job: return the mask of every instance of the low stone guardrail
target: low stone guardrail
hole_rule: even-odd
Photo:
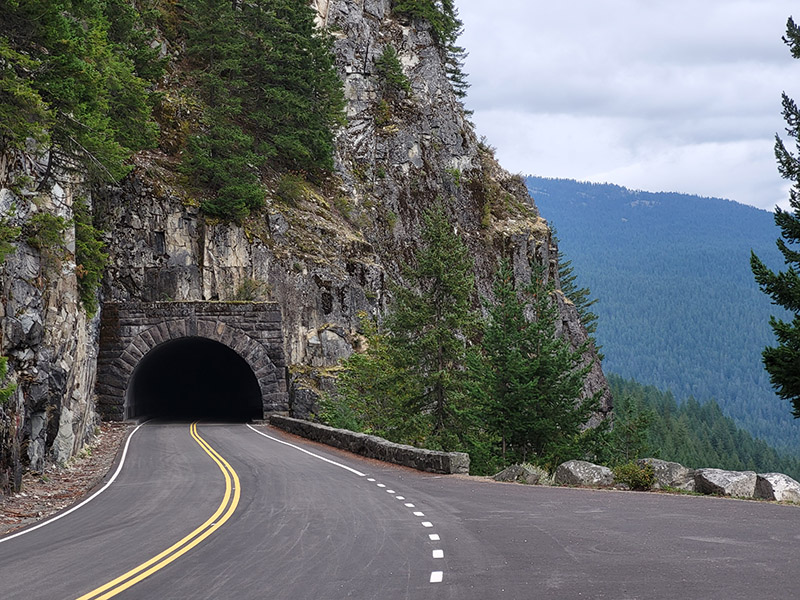
[[[447,452],[428,450],[391,442],[380,437],[334,428],[304,420],[278,415],[271,415],[268,420],[271,425],[289,433],[370,458],[376,459],[428,472],[447,474],[468,474],[470,459],[468,454],[459,452]]]

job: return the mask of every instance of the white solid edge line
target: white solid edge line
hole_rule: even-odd
[[[443,571],[432,571],[431,574],[430,579],[430,583],[438,583],[442,582],[443,578]]]
[[[143,423],[136,426],[129,436],[125,444],[120,462],[115,472],[106,484],[100,489],[89,497],[73,507],[50,518],[36,525],[24,530],[0,539],[0,543],[2,543],[31,532],[56,521],[79,509],[91,501],[105,491],[116,479],[124,465],[130,442],[134,435],[143,425]]]
[[[296,445],[286,442],[266,434],[256,429],[249,424],[246,426],[256,433],[262,436],[279,443],[293,448],[318,459],[336,466],[351,472],[361,477],[365,477],[367,475],[357,470],[319,455],[316,454]]]

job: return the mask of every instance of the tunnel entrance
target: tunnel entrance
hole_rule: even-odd
[[[222,343],[203,337],[183,337],[160,344],[145,355],[133,371],[126,396],[127,418],[140,418],[145,417],[178,420],[210,419],[232,421],[244,421],[263,418],[262,394],[257,377],[247,362],[236,352]]]

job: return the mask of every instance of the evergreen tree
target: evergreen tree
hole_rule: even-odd
[[[783,239],[778,239],[777,244],[788,267],[785,271],[776,273],[768,268],[755,254],[751,253],[751,266],[756,280],[764,292],[772,298],[774,304],[780,305],[795,315],[790,323],[772,316],[769,322],[778,341],[778,346],[765,348],[762,354],[764,365],[779,396],[792,402],[794,418],[800,418],[800,252],[791,246],[800,243],[800,158],[786,148],[782,139],[776,134],[775,151],[779,173],[783,178],[794,182],[790,192],[790,212],[776,207],[774,219],[781,232]],[[788,126],[786,130],[800,150],[800,112],[795,101],[784,93],[782,99],[784,118]],[[794,58],[800,58],[800,29],[789,17],[784,42],[788,45]]]
[[[477,320],[471,304],[474,287],[473,263],[467,247],[455,231],[442,205],[438,204],[424,213],[421,237],[424,245],[416,255],[414,261],[403,270],[406,285],[394,287],[395,303],[385,322],[394,359],[400,369],[418,380],[419,388],[406,402],[409,414],[426,414],[430,421],[430,439],[444,448],[453,447],[462,428],[463,378],[467,341],[475,331]]]
[[[326,400],[322,416],[331,424],[358,424],[358,429],[377,433],[395,441],[449,450],[465,449],[472,441],[470,437],[471,415],[463,386],[467,341],[475,332],[478,320],[471,304],[474,287],[473,265],[466,246],[454,230],[440,203],[423,214],[422,247],[403,271],[405,286],[393,286],[395,299],[385,319],[383,332],[367,327],[368,348],[364,353],[351,355],[343,364],[344,369],[338,378],[336,396]]]
[[[544,270],[540,267],[534,268],[530,284],[517,291],[512,270],[504,262],[499,269],[494,286],[495,304],[488,306],[488,318],[485,325],[481,354],[473,354],[470,358],[471,389],[477,396],[488,428],[501,436],[503,457],[518,461],[531,460],[552,467],[562,460],[584,454],[581,431],[597,407],[597,398],[581,398],[585,378],[592,365],[584,364],[583,354],[587,349],[585,345],[573,351],[567,341],[556,335],[557,307],[553,299],[553,286],[544,282]]]
[[[48,145],[50,164],[42,185],[59,169],[73,169],[88,173],[90,177],[106,180],[120,178],[126,171],[125,162],[132,152],[154,144],[158,130],[150,117],[148,83],[143,77],[155,77],[160,70],[154,54],[126,42],[141,34],[141,19],[121,19],[111,24],[121,5],[120,0],[99,0],[92,2],[73,2],[69,0],[28,0],[24,2],[0,0],[0,116],[0,141],[11,147],[23,148],[28,136]],[[129,14],[137,15],[135,9],[127,7]]]

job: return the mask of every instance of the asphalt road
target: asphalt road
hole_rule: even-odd
[[[189,424],[147,424],[134,434],[124,466],[115,482],[85,506],[54,522],[15,538],[0,538],[0,599],[121,599],[415,599],[442,598],[463,600],[604,598],[611,599],[737,599],[794,597],[800,566],[800,507],[710,498],[498,484],[460,477],[431,475],[360,458],[285,435],[271,428],[240,425],[199,424],[197,440],[191,434]],[[105,590],[102,586],[124,576]]]

